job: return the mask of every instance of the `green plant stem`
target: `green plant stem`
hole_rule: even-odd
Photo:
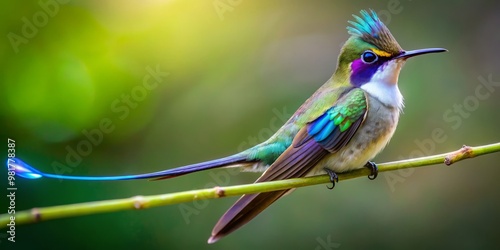
[[[0,228],[7,227],[11,216],[15,216],[15,222],[16,226],[26,224],[50,220],[94,214],[134,209],[140,209],[189,202],[195,200],[218,198],[229,196],[236,196],[246,194],[266,192],[315,185],[330,182],[328,174],[319,176],[291,179],[269,182],[204,189],[157,195],[147,196],[137,196],[129,198],[64,205],[41,208],[34,208],[29,210],[19,211],[14,215],[4,214],[0,215]],[[450,165],[461,160],[500,151],[500,143],[495,143],[487,145],[475,147],[464,146],[459,150],[447,153],[419,158],[405,160],[378,164],[379,172],[384,172],[402,169],[419,167],[443,163]],[[371,172],[366,167],[355,171],[339,174],[339,181],[368,176]]]

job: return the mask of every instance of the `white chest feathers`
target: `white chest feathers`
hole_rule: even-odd
[[[397,83],[399,74],[404,61],[396,60],[393,61],[388,61],[385,65],[380,67],[373,76],[370,81],[362,85],[361,88],[384,104],[389,106],[396,107],[400,110],[404,107],[403,97],[399,90]]]

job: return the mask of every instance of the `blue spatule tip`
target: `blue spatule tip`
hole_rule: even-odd
[[[38,179],[44,176],[43,175],[40,171],[39,171],[17,158],[9,158],[7,161],[7,167],[9,171],[14,171],[15,175],[23,178],[30,179]]]

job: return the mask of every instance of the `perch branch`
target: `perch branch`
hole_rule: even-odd
[[[188,202],[195,200],[219,198],[229,196],[236,196],[247,194],[273,191],[315,185],[330,182],[328,174],[313,177],[299,178],[268,182],[222,187],[218,187],[166,194],[146,196],[137,196],[129,198],[99,201],[39,208],[34,208],[29,210],[19,211],[14,215],[6,214],[0,214],[0,228],[7,227],[11,216],[15,216],[15,222],[16,226],[26,224],[50,220],[94,214],[135,209],[144,209],[152,207],[162,206]],[[452,152],[412,159],[378,164],[379,172],[385,172],[408,168],[412,168],[444,163],[450,165],[456,162],[469,158],[500,151],[500,143],[495,143],[487,145],[474,147],[464,146],[460,149]],[[339,174],[339,181],[368,176],[370,172],[367,168]]]

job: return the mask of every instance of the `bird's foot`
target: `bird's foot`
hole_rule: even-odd
[[[366,167],[372,171],[368,177],[371,180],[377,179],[376,178],[378,174],[378,168],[376,164],[377,163],[371,162],[373,161],[369,161],[363,166]]]
[[[332,183],[332,187],[329,187],[327,186],[328,189],[333,189],[335,187],[335,183],[338,182],[338,177],[336,173],[332,170],[328,168],[324,168],[324,169],[329,176],[330,178],[330,182]]]

